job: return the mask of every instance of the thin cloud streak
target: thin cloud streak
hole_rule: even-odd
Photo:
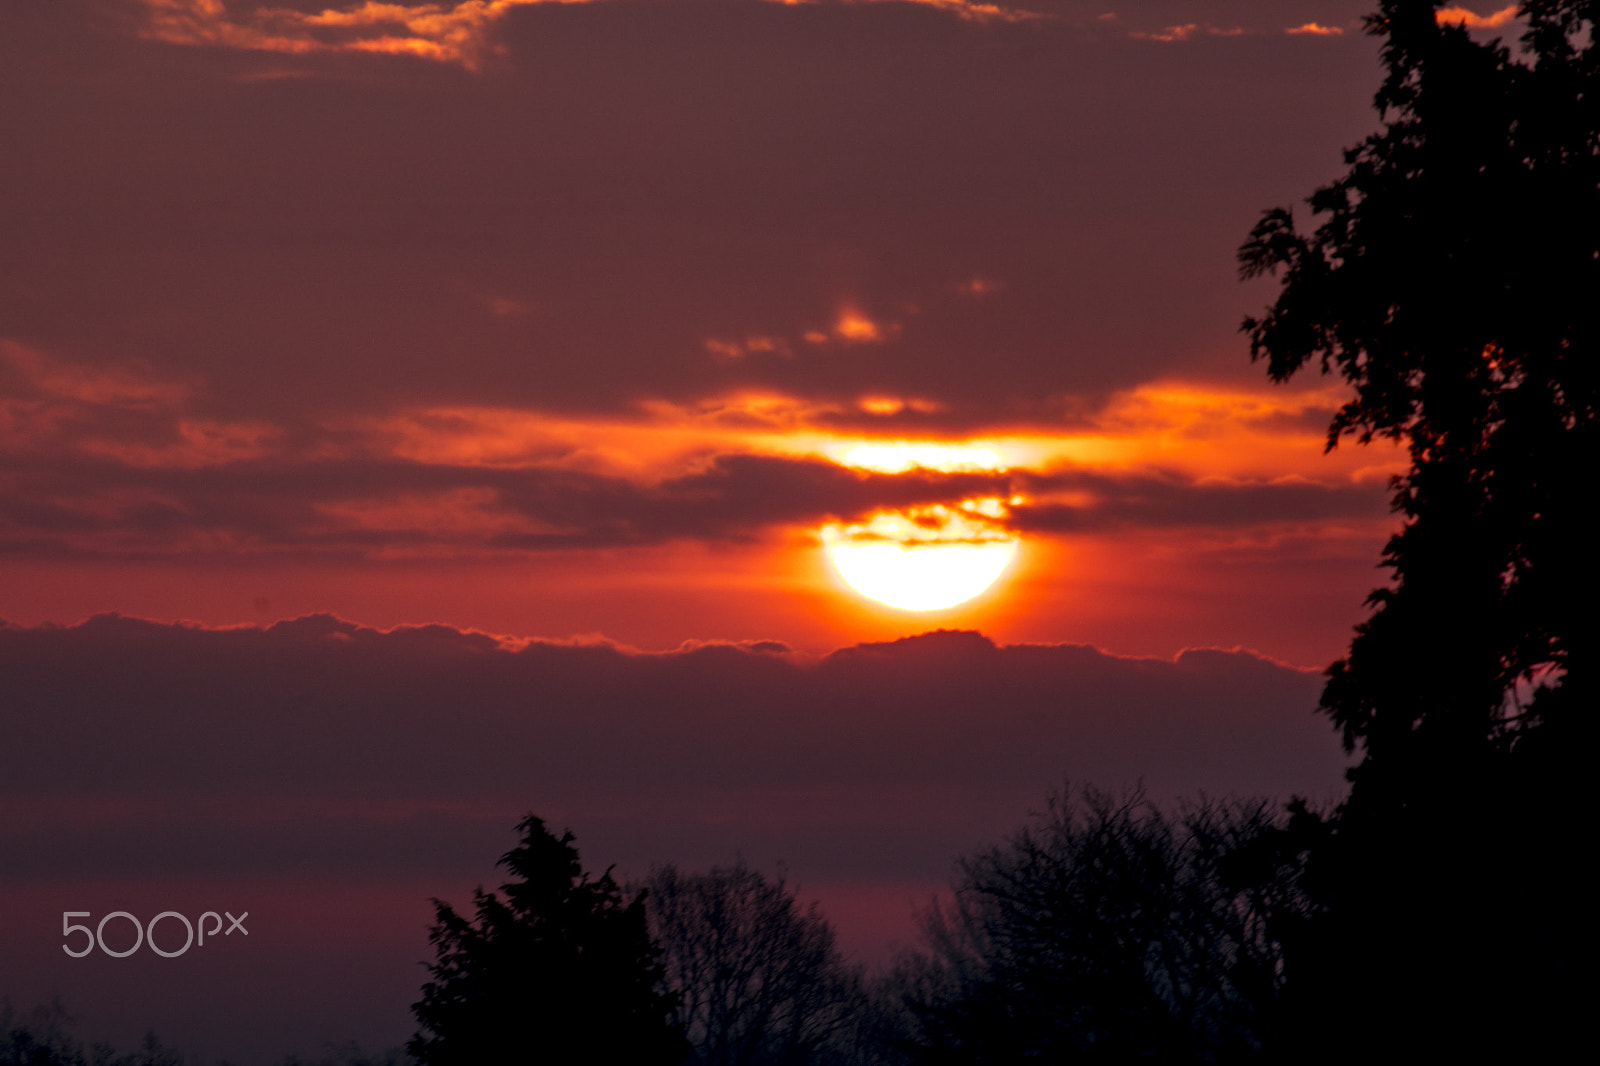
[[[1486,15],[1481,15],[1458,4],[1438,9],[1435,13],[1435,21],[1441,25],[1461,25],[1471,29],[1495,29],[1506,25],[1517,19],[1520,9],[1518,5],[1511,5]]]
[[[243,16],[230,15],[223,0],[138,0],[146,9],[147,22],[140,36],[170,44],[214,46],[301,55],[317,52],[359,52],[413,56],[477,70],[490,46],[489,35],[494,25],[513,9],[540,3],[584,3],[590,0],[465,0],[452,6],[440,4],[406,5],[368,1],[358,6],[307,13],[289,9],[261,7]]]
[[[1342,28],[1334,26],[1326,26],[1313,22],[1308,22],[1298,26],[1285,29],[1285,34],[1292,35],[1331,36],[1342,36],[1344,32]]]
[[[175,45],[205,46],[296,55],[343,52],[415,57],[479,71],[487,57],[503,50],[493,39],[497,26],[515,9],[545,4],[571,5],[604,2],[600,0],[462,0],[454,4],[398,4],[368,0],[358,5],[307,12],[286,8],[258,7],[246,13],[231,14],[224,0],[131,0],[144,8],[145,22],[138,35],[146,39]],[[1063,21],[1059,14],[968,0],[761,0],[780,7],[810,7],[825,3],[845,5],[902,4],[935,10],[974,24],[1018,24]],[[1173,24],[1147,30],[1122,28],[1115,15],[1107,13],[1088,19],[1070,20],[1080,28],[1113,32],[1137,40],[1170,43],[1205,37],[1232,37],[1271,31],[1197,22]],[[1439,21],[1459,21],[1473,28],[1496,27],[1515,17],[1515,7],[1482,17],[1464,8],[1452,7],[1438,12]],[[1291,35],[1340,36],[1343,29],[1308,22],[1282,31]]]
[[[1079,414],[1076,427],[1008,428],[985,439],[898,436],[902,416],[937,420],[917,399],[867,398],[849,408],[782,396],[713,397],[691,407],[649,401],[632,419],[559,417],[535,410],[447,408],[284,424],[249,418],[220,418],[205,409],[200,386],[166,381],[132,367],[78,367],[13,343],[1,348],[12,394],[0,408],[0,445],[10,468],[0,512],[0,549],[13,555],[145,559],[183,554],[363,558],[473,558],[504,553],[650,546],[682,541],[749,543],[838,523],[872,526],[875,520],[960,512],[999,537],[1022,531],[1075,533],[1376,518],[1381,512],[1384,459],[1351,448],[1331,464],[1323,454],[1323,426],[1337,398],[1330,391],[1248,393],[1169,382],[1136,389]]]
[[[368,0],[358,5],[306,13],[286,8],[258,7],[246,14],[231,14],[224,0],[134,0],[145,9],[145,24],[139,33],[143,38],[170,44],[217,47],[298,55],[341,52],[410,56],[479,71],[486,57],[499,49],[491,38],[497,25],[515,9],[543,4],[586,4],[600,0],[463,0],[454,4],[397,4]],[[1046,15],[968,0],[858,0],[873,3],[890,2],[929,7],[975,23],[1033,21]],[[767,0],[794,7],[794,0]]]
[[[997,531],[1091,532],[1214,527],[1235,528],[1341,519],[1382,523],[1387,516],[1382,482],[1321,483],[1292,478],[1269,481],[1192,480],[1179,474],[1113,474],[1084,469],[1042,475],[1025,472],[957,473],[917,470],[891,474],[852,469],[827,460],[720,454],[701,470],[647,486],[616,477],[556,469],[508,470],[430,466],[375,460],[283,466],[255,461],[131,472],[119,463],[36,464],[12,474],[19,491],[0,505],[0,549],[9,553],[140,559],[195,555],[472,558],[487,554],[648,546],[680,541],[750,543],[832,522],[868,522],[874,516],[954,508]]]

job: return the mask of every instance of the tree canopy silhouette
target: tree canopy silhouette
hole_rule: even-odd
[[[1600,55],[1593,0],[1531,0],[1520,9],[1529,26],[1517,57],[1498,41],[1480,44],[1460,25],[1439,22],[1432,0],[1385,0],[1367,28],[1384,39],[1385,78],[1375,101],[1384,127],[1345,154],[1349,171],[1308,200],[1319,228],[1303,235],[1286,208],[1266,212],[1238,253],[1245,277],[1283,271],[1278,299],[1262,316],[1245,319],[1253,356],[1280,382],[1312,364],[1343,376],[1356,390],[1329,427],[1328,448],[1344,437],[1396,439],[1409,447],[1410,468],[1395,481],[1394,506],[1406,520],[1383,554],[1393,582],[1372,594],[1373,614],[1358,630],[1347,657],[1333,666],[1322,703],[1350,746],[1372,757],[1373,774],[1440,750],[1487,743],[1567,713],[1592,686],[1597,563],[1585,510],[1597,459],[1597,344],[1600,334]],[[1522,705],[1506,698],[1518,685],[1558,677],[1565,694]]]
[[[523,840],[498,862],[513,876],[497,893],[475,892],[476,922],[459,914],[448,904],[435,899],[437,918],[429,936],[437,955],[420,1000],[412,1007],[420,1028],[407,1049],[428,1066],[478,1066],[496,1062],[560,1063],[584,1061],[625,1062],[639,1066],[677,1066],[688,1049],[681,1032],[668,1020],[674,999],[657,988],[664,973],[647,932],[642,893],[627,902],[608,871],[596,880],[583,871],[570,831],[556,838],[539,818],[529,815],[518,827]]]
[[[1253,356],[1280,382],[1312,364],[1343,377],[1355,391],[1330,424],[1327,444],[1387,437],[1406,445],[1410,465],[1394,482],[1394,507],[1404,520],[1383,553],[1392,580],[1373,594],[1345,658],[1331,666],[1321,704],[1361,759],[1337,816],[1287,845],[1310,848],[1305,880],[1321,914],[1284,934],[1297,1062],[1348,1061],[1381,1043],[1436,1058],[1552,1055],[1577,1024],[1586,910],[1576,885],[1594,799],[1581,789],[1594,732],[1597,564],[1586,506],[1600,455],[1596,389],[1600,335],[1600,44],[1596,0],[1527,0],[1520,49],[1474,38],[1433,0],[1385,0],[1366,25],[1384,40],[1379,131],[1346,152],[1347,173],[1309,198],[1319,227],[1303,234],[1286,208],[1266,212],[1238,253],[1245,277],[1282,272],[1278,297],[1262,316],[1245,319]]]
[[[121,1054],[108,1045],[98,1042],[86,1048],[71,1036],[75,1021],[59,1000],[37,1006],[30,1011],[18,1011],[7,999],[0,999],[0,1066],[181,1066],[186,1059],[179,1052],[161,1043],[152,1032],[147,1032],[139,1049]]]
[[[1243,1061],[1258,1054],[1281,987],[1279,947],[1270,934],[1274,915],[1300,907],[1295,867],[1255,863],[1248,885],[1225,869],[1231,857],[1279,823],[1269,803],[1201,801],[1168,814],[1136,792],[1118,797],[1088,787],[1051,796],[1047,810],[1004,842],[961,860],[953,906],[936,907],[923,918],[929,952],[902,962],[901,975],[915,1019],[913,1041],[927,1066],[998,1066],[1022,1061],[1194,1063]]]
[[[802,1066],[861,1061],[866,995],[860,970],[848,964],[836,945],[834,931],[816,907],[802,908],[784,879],[769,880],[741,860],[731,867],[716,867],[703,874],[686,874],[670,863],[654,868],[648,880],[650,926],[662,949],[667,985],[680,998],[676,1013],[694,1049],[688,1062],[697,1066]]]

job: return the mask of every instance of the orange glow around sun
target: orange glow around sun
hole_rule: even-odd
[[[48,532],[56,548],[94,558],[177,559],[202,552],[219,568],[250,565],[215,586],[233,590],[252,566],[297,589],[327,588],[326,566],[344,567],[351,554],[399,568],[478,566],[541,574],[537,596],[559,597],[573,631],[674,632],[680,616],[665,607],[651,629],[626,607],[588,622],[616,588],[639,589],[646,557],[678,597],[690,588],[721,612],[762,590],[761,614],[804,629],[823,617],[850,617],[854,626],[913,622],[872,608],[1040,613],[1032,590],[1050,586],[1054,602],[1092,581],[1134,588],[1160,559],[1270,555],[1286,542],[1310,560],[1388,535],[1388,517],[1349,510],[1362,492],[1377,500],[1405,455],[1384,443],[1324,452],[1327,421],[1344,397],[1338,387],[1246,388],[1211,382],[1155,381],[1096,400],[1061,398],[1054,417],[943,425],[938,402],[882,391],[812,397],[752,388],[671,400],[654,398],[604,413],[554,412],[512,405],[429,404],[381,407],[290,425],[264,418],[224,419],[202,407],[195,381],[154,377],[143,365],[84,365],[0,339],[0,371],[37,398],[0,401],[0,448],[20,456],[83,459],[127,476],[52,489],[51,506],[75,519]],[[281,517],[265,530],[213,518],[204,472],[234,464],[253,470],[307,471],[307,485],[322,485],[329,467],[353,472],[331,489],[259,498]],[[192,609],[132,569],[121,576],[129,610],[223,617],[211,600]],[[39,564],[81,590],[52,600],[105,610],[102,569]],[[582,488],[595,502],[561,509],[522,485]],[[748,528],[736,520],[739,493],[763,498],[771,514]],[[730,560],[730,543],[760,544],[763,560],[742,569]],[[372,463],[422,476],[375,482],[354,475]],[[1114,550],[1140,538],[1164,547],[1140,563]],[[462,607],[439,617],[475,618],[482,592],[460,594]],[[348,582],[350,601],[383,613],[381,598]],[[652,524],[652,509],[663,504],[695,520]],[[781,478],[826,489],[782,499]],[[317,594],[296,594],[280,602],[321,610]],[[237,593],[248,621],[262,589]],[[1073,545],[1069,567],[1046,565],[1066,542]],[[12,589],[6,616],[33,615]],[[182,519],[149,527],[141,516],[152,511]],[[1281,513],[1269,499],[1277,492],[1299,502]],[[537,612],[516,625],[556,625]],[[1234,498],[1243,502],[1236,521],[1225,512]]]

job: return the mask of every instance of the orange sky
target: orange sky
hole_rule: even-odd
[[[1399,457],[1385,446],[1323,448],[1339,389],[1160,380],[1117,391],[1054,422],[1017,420],[957,436],[930,420],[911,433],[893,424],[905,412],[937,418],[935,402],[880,394],[826,404],[777,393],[737,393],[688,402],[643,401],[619,413],[561,415],[510,406],[415,407],[296,421],[205,418],[196,399],[204,383],[161,378],[133,365],[83,368],[9,341],[0,353],[22,397],[7,401],[6,444],[12,453],[77,475],[37,485],[37,504],[62,516],[55,540],[67,556],[37,558],[10,583],[5,615],[15,623],[70,622],[100,610],[228,625],[331,610],[379,625],[431,620],[523,635],[602,634],[641,648],[669,648],[691,639],[762,637],[816,650],[941,626],[976,627],[1008,640],[1085,640],[1130,653],[1171,654],[1189,644],[1243,645],[1308,665],[1336,654],[1389,521],[1382,502]],[[959,607],[929,613],[888,609],[847,589],[821,553],[822,527],[866,529],[875,516],[960,507],[992,536],[1021,538],[1018,558],[988,593]]]
[[[1391,449],[1322,446],[1341,390],[1312,378],[1275,389],[1248,362],[1237,322],[1271,296],[1271,281],[1237,282],[1232,253],[1260,209],[1306,194],[1367,125],[1372,56],[1354,2],[1155,4],[1122,13],[1069,3],[531,3],[246,5],[215,0],[123,0],[90,19],[75,11],[18,22],[8,98],[54,85],[49,123],[6,112],[8,214],[0,275],[0,619],[68,624],[100,611],[228,625],[324,612],[383,626],[430,621],[526,636],[593,634],[654,650],[703,639],[775,638],[812,651],[938,627],[978,627],[1005,640],[1074,641],[1163,656],[1190,646],[1245,646],[1307,666],[1338,655],[1376,577]],[[897,612],[843,588],[820,539],[865,546],[892,529],[928,531],[955,514],[940,537],[1020,544],[1015,561],[987,594],[948,611]],[[862,445],[980,449],[980,465],[852,462]]]

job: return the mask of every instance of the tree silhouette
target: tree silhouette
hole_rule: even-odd
[[[99,1042],[85,1049],[71,1036],[75,1020],[58,999],[25,1012],[16,1010],[8,1000],[0,999],[0,1066],[181,1066],[185,1058],[175,1050],[162,1044],[152,1032],[147,1032],[139,1049],[122,1055],[108,1045]]]
[[[1386,75],[1376,100],[1384,128],[1347,152],[1348,173],[1309,198],[1312,211],[1325,219],[1312,235],[1299,234],[1288,209],[1267,211],[1239,252],[1244,276],[1284,271],[1279,297],[1262,317],[1245,319],[1253,355],[1281,382],[1312,363],[1343,376],[1356,390],[1329,426],[1328,448],[1344,437],[1394,439],[1408,445],[1411,466],[1395,483],[1394,507],[1406,520],[1383,554],[1394,581],[1371,596],[1375,609],[1331,674],[1322,702],[1352,749],[1361,746],[1375,778],[1389,766],[1406,775],[1439,752],[1496,744],[1511,733],[1566,715],[1591,688],[1597,628],[1588,616],[1599,585],[1584,506],[1600,451],[1596,354],[1600,325],[1600,43],[1590,31],[1597,6],[1590,0],[1538,0],[1525,4],[1527,60],[1514,59],[1500,42],[1478,43],[1459,25],[1439,24],[1431,0],[1386,0],[1367,26],[1383,38]],[[1564,693],[1524,703],[1506,699],[1522,683],[1559,679]]]
[[[1348,798],[1330,823],[1309,829],[1306,880],[1321,913],[1286,938],[1286,963],[1299,1040],[1285,1052],[1300,1061],[1345,1061],[1383,1042],[1435,1058],[1551,1055],[1579,1016],[1578,934],[1590,924],[1576,892],[1579,855],[1593,800],[1579,789],[1593,738],[1597,565],[1584,507],[1600,457],[1597,398],[1600,286],[1600,53],[1594,0],[1529,0],[1519,55],[1497,41],[1478,42],[1428,0],[1385,0],[1367,28],[1384,39],[1379,131],[1346,153],[1347,173],[1309,198],[1319,228],[1302,235],[1288,210],[1267,211],[1239,252],[1245,277],[1282,271],[1281,291],[1265,315],[1245,320],[1253,354],[1279,382],[1314,363],[1355,387],[1329,428],[1328,444],[1387,437],[1407,446],[1410,466],[1393,484],[1402,527],[1384,549],[1391,583],[1375,592],[1345,658],[1332,666],[1321,704],[1360,758]]]
[[[397,1047],[368,1052],[356,1041],[325,1045],[325,1053],[314,1059],[306,1059],[297,1054],[292,1054],[285,1057],[279,1066],[411,1066],[413,1061],[403,1048]]]
[[[1201,802],[1167,815],[1137,792],[1119,797],[1085,788],[1051,797],[1047,810],[1004,842],[960,862],[954,905],[933,908],[923,921],[929,952],[903,962],[900,972],[918,1022],[919,1061],[931,1064],[996,1064],[1032,1061],[1195,1063],[1244,1060],[1258,1053],[1281,986],[1278,946],[1269,933],[1275,915],[1301,906],[1293,868],[1268,867],[1247,886],[1223,874],[1227,860],[1276,823],[1268,802]]]
[[[694,1048],[689,1061],[697,1066],[798,1066],[856,1060],[865,999],[861,972],[847,963],[835,944],[835,934],[814,904],[803,910],[782,876],[772,882],[740,860],[732,867],[716,867],[704,874],[686,874],[670,863],[654,868],[648,880],[648,913],[651,931],[661,947],[667,985],[679,998],[676,1016]]]
[[[583,871],[570,831],[557,838],[532,814],[518,826],[523,840],[498,863],[514,877],[495,893],[475,892],[475,923],[436,899],[436,919],[429,936],[438,953],[420,1001],[412,1006],[420,1029],[407,1048],[420,1062],[434,1066],[479,1066],[499,1062],[556,1063],[587,1061],[623,1062],[645,1066],[680,1063],[687,1049],[680,1031],[669,1022],[673,998],[657,989],[663,972],[646,928],[642,893],[626,903],[609,870],[596,880]]]

